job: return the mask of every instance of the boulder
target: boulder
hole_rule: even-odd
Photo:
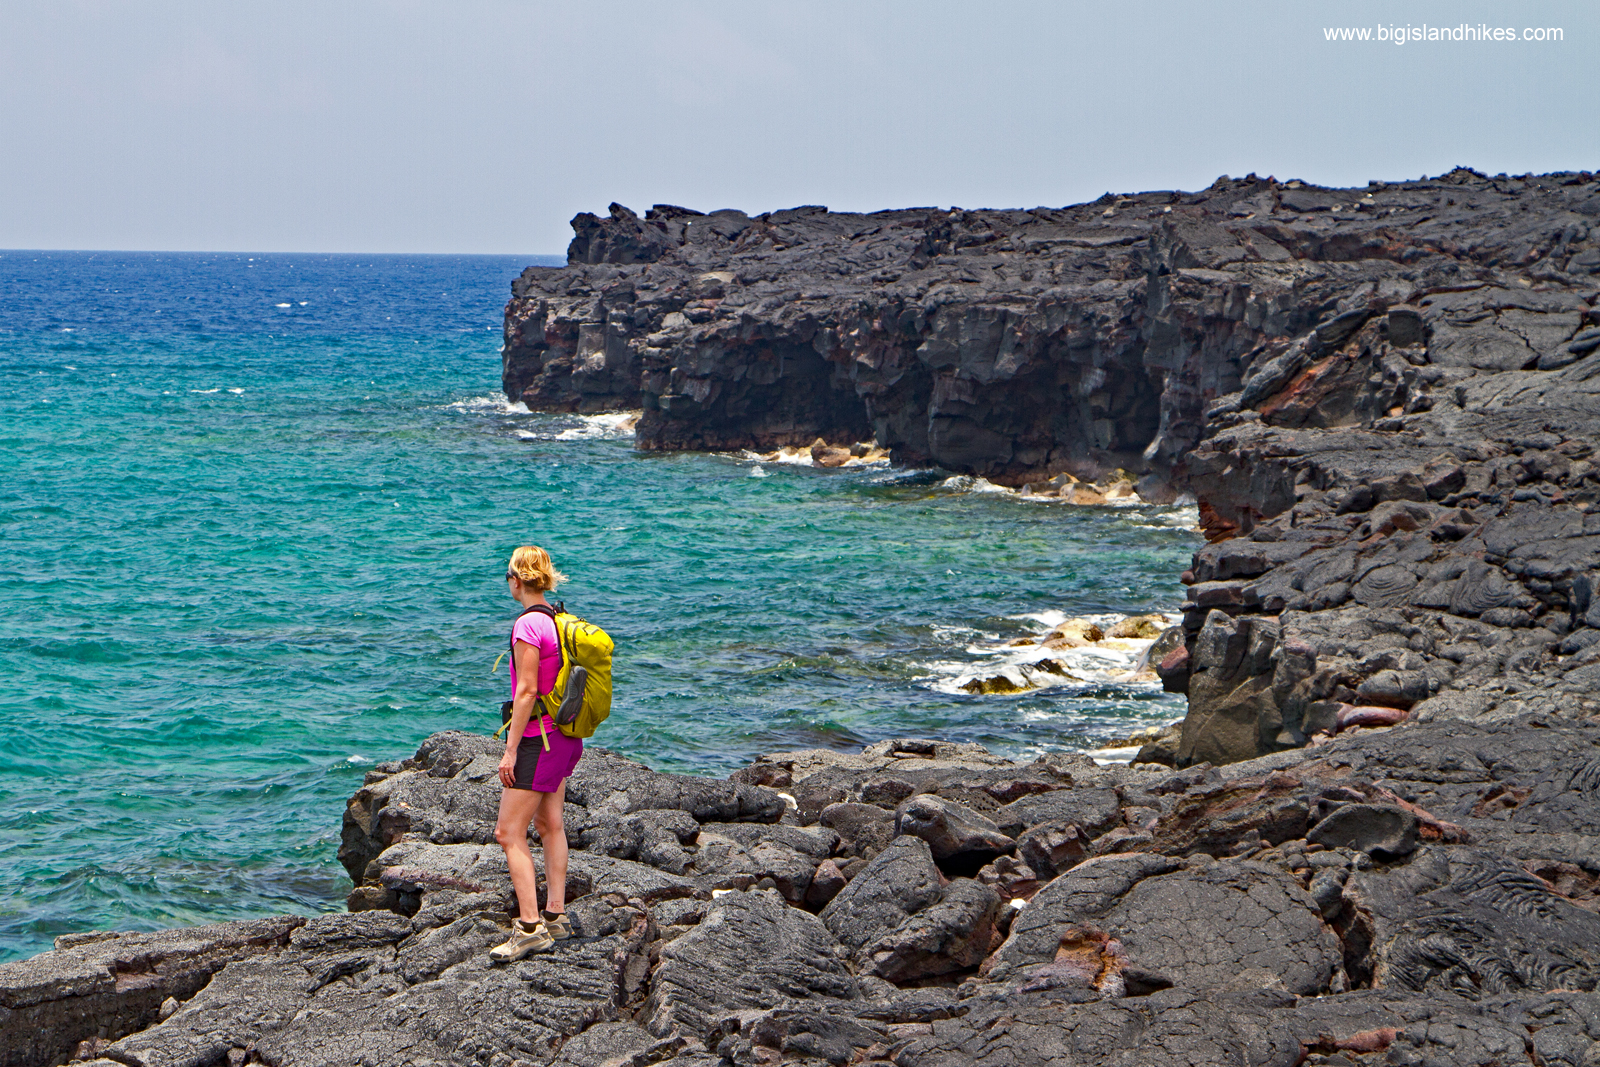
[[[977,881],[994,887],[1000,895],[1003,902],[1008,902],[1018,899],[1026,900],[1032,897],[1042,883],[1036,872],[1016,856],[1001,856],[993,863],[981,869],[976,876]]]
[[[883,1049],[888,1030],[839,1013],[802,1009],[780,1008],[774,1010],[745,1012],[722,1019],[717,1049],[721,1063],[762,1063],[780,1057],[792,1062],[823,1062],[842,1065],[857,1062],[875,1048]]]
[[[1074,824],[1037,826],[1023,833],[1018,840],[1017,855],[1037,877],[1044,880],[1052,879],[1081,862],[1092,852],[1093,841]]]
[[[824,860],[817,867],[806,891],[804,899],[806,907],[819,910],[827,905],[847,885],[847,880],[840,869],[833,860]]]
[[[695,873],[712,878],[718,887],[746,888],[751,885],[769,883],[789,901],[796,904],[805,901],[819,860],[775,842],[758,840],[747,849],[732,839],[708,832],[702,832],[694,863]]]
[[[659,773],[600,748],[589,748],[567,782],[567,800],[599,812],[623,815],[638,811],[670,809],[684,811],[700,822],[725,822],[740,821],[777,823],[787,808],[780,794],[766,787],[709,778]]]
[[[1202,861],[1185,866],[1164,857],[1135,853],[1100,857],[1073,868],[1042,889],[1012,923],[1011,933],[990,964],[989,979],[1008,981],[1054,959],[1064,936],[1083,926],[1096,927],[1119,940],[1127,961],[1123,973],[1146,985],[1165,984],[1196,991],[1269,987],[1308,996],[1343,987],[1342,949],[1338,938],[1323,923],[1316,903],[1299,884],[1279,869],[1256,863]]]
[[[1084,787],[1055,790],[1023,797],[1001,807],[992,817],[996,827],[1003,834],[1016,838],[1030,828],[1047,825],[1074,825],[1092,838],[1121,824],[1121,803],[1114,789],[1103,787]]]
[[[852,457],[849,447],[834,446],[819,438],[811,445],[809,453],[814,465],[819,467],[830,468],[843,467]]]
[[[834,854],[840,848],[840,834],[824,825],[807,827],[746,823],[707,823],[698,827],[699,832],[731,838],[748,850],[763,844],[777,845],[818,860],[824,859]]]
[[[820,919],[840,942],[854,952],[878,941],[900,927],[906,919],[940,899],[942,892],[942,879],[928,844],[921,838],[905,835],[896,838],[845,886],[820,913]]]
[[[80,1042],[95,1037],[116,1039],[157,1023],[165,1000],[187,1001],[210,982],[215,974],[234,961],[279,954],[306,920],[294,915],[145,933],[100,933],[69,935],[57,940],[57,950],[0,966],[0,1064],[50,1063],[66,1059]],[[351,918],[352,929],[366,929],[374,925],[370,920]],[[391,929],[394,916],[375,921],[378,928]]]
[[[704,919],[689,932],[662,948],[648,997],[639,1015],[651,1033],[664,1037],[675,1031],[715,1048],[718,1020],[737,1009],[769,1009],[780,1006],[802,1007],[860,1000],[860,991],[840,956],[839,944],[820,919],[788,905],[775,892],[730,892],[717,899]]]
[[[679,810],[647,810],[621,816],[605,814],[586,819],[578,837],[579,846],[589,852],[627,860],[636,859],[675,873],[683,873],[691,860],[682,846],[696,842],[701,826],[689,813]]]
[[[1274,623],[1251,617],[1238,618],[1212,607],[1189,655],[1187,689],[1190,703],[1178,749],[1178,765],[1185,766],[1201,762],[1223,764],[1251,758],[1275,749],[1282,722],[1270,670],[1279,630]]]
[[[962,872],[973,873],[999,855],[1013,852],[1016,842],[1000,832],[994,823],[962,804],[929,794],[921,794],[903,803],[897,810],[895,827],[897,835],[911,835],[927,841],[934,860],[953,873]]]
[[[994,889],[972,880],[957,877],[945,887],[939,900],[910,916],[892,932],[863,947],[858,954],[863,971],[897,984],[916,981],[976,967],[987,956],[996,937],[996,919],[1001,900]]]
[[[870,858],[883,849],[895,836],[895,815],[875,805],[848,802],[831,804],[821,810],[818,820],[821,825],[836,832],[839,838],[839,849],[846,854]]]
[[[588,1067],[631,1060],[634,1055],[646,1052],[659,1044],[658,1039],[642,1028],[631,1022],[598,1023],[562,1044],[559,1055],[551,1062],[551,1067]]]
[[[1158,615],[1145,615],[1126,618],[1118,622],[1104,632],[1107,638],[1123,638],[1157,640],[1167,628],[1165,617]]]
[[[1411,812],[1394,805],[1347,804],[1338,808],[1320,821],[1306,834],[1306,841],[1332,848],[1350,848],[1365,852],[1380,860],[1398,859],[1416,850],[1418,842],[1417,818]]]

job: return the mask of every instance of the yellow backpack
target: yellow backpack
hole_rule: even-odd
[[[540,709],[550,716],[564,735],[575,738],[588,738],[609,715],[612,699],[612,658],[615,643],[602,629],[566,611],[564,603],[556,606],[535,605],[526,610],[551,616],[556,628],[561,658],[561,665],[551,691],[538,697]],[[505,725],[509,725],[509,705],[508,701],[502,710]],[[544,734],[542,713],[538,719],[542,739]]]

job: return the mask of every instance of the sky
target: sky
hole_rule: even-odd
[[[0,0],[0,248],[562,254],[572,215],[620,201],[641,213],[654,202],[757,212],[814,203],[845,211],[911,206],[1056,207],[1113,192],[1203,188],[1225,173],[1343,185],[1421,177],[1464,164],[1493,174],[1600,169],[1600,3],[1504,2],[1056,2],[567,0],[177,2],[165,0]],[[1516,41],[1328,41],[1327,30],[1466,25],[1512,29]],[[1522,31],[1560,29],[1561,40],[1522,41]]]

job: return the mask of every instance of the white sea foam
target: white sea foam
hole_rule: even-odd
[[[75,371],[79,369],[75,366],[71,365],[64,365],[64,369],[71,371]]]
[[[994,640],[996,635],[965,626],[935,624],[931,626],[932,635],[937,639],[943,639],[949,637],[963,638],[974,637],[982,637]]]
[[[1129,764],[1140,751],[1141,746],[1092,749],[1087,754],[1093,759],[1097,765],[1104,766],[1115,764]]]
[[[208,395],[220,392],[220,388],[213,388],[211,389],[190,389],[188,393],[195,394]]]
[[[925,481],[929,475],[925,469],[908,467],[890,467],[885,460],[883,466],[887,468],[871,477],[869,485],[892,485],[904,482],[916,483]]]
[[[239,395],[245,391],[241,388],[230,388],[227,390],[230,394]]]
[[[761,454],[748,451],[741,453],[741,458],[754,462],[763,462],[784,465],[811,467],[815,466],[809,449],[793,448],[782,448],[771,453]]]
[[[1016,490],[995,484],[980,476],[956,475],[943,480],[939,487],[949,491],[982,494],[999,494],[1016,495]]]
[[[1032,493],[1024,494],[1018,492],[1017,499],[1021,502],[1032,504],[1072,508],[1086,506],[1074,503],[1071,499],[1058,496]],[[1091,506],[1097,507],[1128,508],[1149,507],[1149,502],[1135,495],[1113,499],[1107,499]]]
[[[470,397],[445,405],[446,409],[475,414],[526,415],[531,413],[522,401],[511,402],[502,394],[490,394],[490,395]]]
[[[554,440],[563,441],[630,438],[633,434],[634,428],[642,414],[639,410],[575,416],[581,422],[579,426],[563,429],[554,435]]]
[[[816,467],[809,447],[783,447],[767,453],[761,453],[745,449],[732,454],[734,459],[755,464],[771,464],[804,467]],[[853,457],[839,469],[858,470],[864,468],[880,469],[889,467],[889,459],[885,456],[875,458]]]
[[[514,430],[515,436],[520,440],[561,442],[626,439],[631,438],[639,412],[624,412],[585,416],[536,414],[537,421]],[[498,414],[525,414],[527,409],[520,404],[493,409],[484,403],[470,409],[463,404],[450,405],[457,410],[471,410],[481,413],[488,411]],[[480,402],[488,398],[475,398]]]
[[[1192,502],[1186,505],[1182,504],[1170,505],[1155,511],[1149,517],[1151,522],[1140,524],[1140,528],[1161,529],[1192,529],[1198,527],[1200,522],[1198,508]]]
[[[979,660],[933,662],[919,665],[928,672],[920,681],[925,687],[944,693],[970,693],[973,684],[1003,680],[1018,692],[1084,685],[1119,685],[1149,690],[1160,683],[1139,667],[1153,641],[1148,639],[1112,638],[1075,648],[1047,648],[1037,643],[1017,644],[981,634],[985,640],[968,644],[963,651]],[[1070,618],[1090,622],[1105,631],[1127,616],[1112,614],[1070,616],[1063,612],[1049,611],[1010,617],[1028,624],[1036,635],[1043,635]],[[1178,616],[1162,616],[1164,625],[1174,624]]]
[[[763,478],[770,477],[770,473],[761,465],[757,464],[750,469],[749,476],[752,477]]]
[[[1047,632],[1070,619],[1081,619],[1105,630],[1128,617],[1114,613],[1109,613],[1082,615],[1073,615],[1057,610],[1007,616],[1009,620],[1034,624],[1040,633]]]

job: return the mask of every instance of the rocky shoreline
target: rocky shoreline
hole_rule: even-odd
[[[431,736],[412,759],[375,769],[347,807],[340,857],[356,884],[346,914],[276,918],[149,934],[89,934],[60,938],[56,951],[0,967],[0,1063],[123,1065],[543,1064],[702,1067],[760,1064],[1008,1065],[1593,1064],[1600,1052],[1600,816],[1595,790],[1600,724],[1529,715],[1498,723],[1410,722],[1221,767],[1100,766],[1081,754],[1012,763],[974,746],[902,738],[852,753],[813,750],[765,756],[724,780],[660,774],[595,746],[570,780],[567,813],[574,940],[509,968],[488,963],[515,907],[502,851],[492,840],[500,743],[460,732]]]
[[[807,451],[820,467],[889,455],[1076,501],[1081,482],[1158,501],[1193,492],[1209,544],[1194,555],[1180,621],[1153,639],[1160,682],[1190,702],[1178,734],[1149,739],[1129,767],[1068,754],[1017,764],[970,745],[901,738],[853,754],[818,750],[766,756],[723,781],[661,774],[597,747],[580,764],[568,795],[569,899],[580,938],[553,954],[496,970],[484,955],[508,927],[512,892],[493,832],[498,745],[473,734],[435,734],[410,759],[375,770],[347,807],[340,857],[355,884],[347,914],[268,919],[152,934],[76,934],[34,959],[0,966],[0,1064],[342,1064],[994,1064],[1598,1064],[1600,1048],[1600,601],[1592,596],[1600,559],[1600,184],[1592,173],[1509,177],[1458,170],[1438,178],[1339,191],[1249,176],[1196,193],[1148,193],[1034,211],[698,212],[667,206],[576,218],[568,268],[525,271],[505,312],[505,392],[535,408],[593,412],[641,406],[639,447]]]

